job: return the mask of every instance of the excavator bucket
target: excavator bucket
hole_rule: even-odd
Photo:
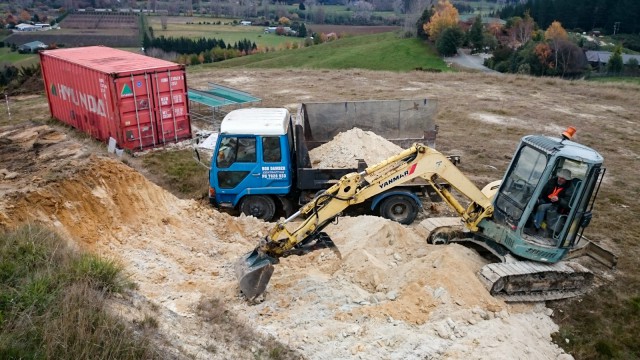
[[[274,264],[278,263],[278,260],[258,251],[258,248],[246,254],[237,261],[234,267],[235,274],[239,282],[241,291],[247,299],[252,300],[264,292],[274,271]]]

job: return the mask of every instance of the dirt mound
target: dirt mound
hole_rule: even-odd
[[[380,136],[370,131],[364,131],[358,128],[353,129],[340,133],[334,137],[331,141],[311,150],[309,153],[313,167],[324,168],[355,168],[357,165],[357,159],[363,159],[369,166],[374,165],[402,151],[403,149]]]

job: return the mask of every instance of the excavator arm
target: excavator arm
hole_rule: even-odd
[[[247,298],[252,299],[264,292],[279,258],[294,255],[303,255],[311,251],[323,248],[330,248],[340,255],[335,245],[327,235],[321,231],[347,208],[353,205],[361,203],[383,192],[419,177],[427,181],[462,219],[467,228],[472,231],[477,231],[481,220],[492,215],[493,207],[489,198],[482,193],[448,158],[437,151],[421,144],[414,144],[412,147],[358,173],[350,173],[341,178],[339,182],[317,196],[289,218],[277,223],[267,236],[254,250],[241,258],[235,267],[241,290]],[[454,197],[451,191],[441,185],[442,180],[471,202],[466,208]],[[305,219],[293,230],[288,230],[287,225],[301,216]]]

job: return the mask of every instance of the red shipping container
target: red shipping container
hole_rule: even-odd
[[[125,51],[102,46],[49,50],[40,52],[41,67],[52,116],[102,141],[107,141],[111,136],[116,140],[118,147],[133,150],[140,150],[172,143],[191,138],[191,131],[187,93],[186,73],[184,66],[167,61]]]

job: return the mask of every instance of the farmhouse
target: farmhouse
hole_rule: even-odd
[[[43,50],[47,49],[47,45],[40,41],[31,41],[33,42],[26,43],[18,47],[18,52],[21,53],[35,53],[39,51],[39,50]]]
[[[35,31],[39,29],[35,26],[30,24],[22,23],[15,26],[14,31],[24,32],[29,31]]]
[[[600,69],[606,66],[612,53],[607,51],[586,51],[585,54],[589,63],[592,67],[596,69]],[[623,64],[628,66],[630,59],[636,59],[640,64],[640,55],[622,54]]]
[[[276,34],[278,30],[276,29],[281,28],[284,30],[283,33],[285,35],[294,36],[298,33],[294,30],[293,30],[289,27],[268,27],[264,29],[264,33],[269,34]]]

